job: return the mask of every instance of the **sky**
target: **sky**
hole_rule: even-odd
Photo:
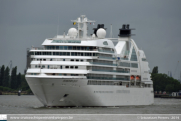
[[[181,23],[181,0],[109,0],[41,0],[0,0],[0,66],[3,65],[7,66],[12,59],[13,67],[17,65],[18,72],[24,73],[24,69],[26,68],[26,49],[32,46],[39,48],[45,39],[53,37],[57,34],[57,27],[59,22],[59,34],[63,34],[64,30],[67,34],[69,28],[74,27],[70,20],[75,20],[81,15],[86,15],[88,19],[96,21],[95,25],[89,25],[89,34],[93,34],[92,28],[96,28],[98,24],[104,24],[107,29],[107,38],[110,34],[110,26],[112,23],[112,32],[114,37],[117,38],[119,31],[123,24],[130,24],[130,28],[134,28],[137,29],[131,32],[136,35],[132,37],[140,49],[144,50],[149,63],[150,73],[155,66],[158,66],[159,73],[164,73],[168,74],[168,71],[171,71],[174,78],[178,79],[181,71]]]

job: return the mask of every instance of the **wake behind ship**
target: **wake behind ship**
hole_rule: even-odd
[[[94,23],[95,21],[89,20],[83,15],[76,20],[72,20],[73,24],[77,25],[77,28],[71,28],[68,30],[68,34],[58,35],[53,38],[46,39],[42,44],[44,48],[38,48],[32,47],[30,51],[31,57],[30,67],[26,73],[26,79],[31,89],[38,99],[46,106],[114,106],[137,105],[150,105],[154,103],[153,90],[153,84],[150,78],[149,70],[150,70],[144,51],[139,49],[133,39],[131,39],[131,30],[128,25],[123,25],[119,32],[118,38],[105,38],[106,34],[106,28],[104,28],[104,24],[98,24],[97,29],[95,27],[92,35],[88,37],[87,28],[89,23]],[[118,42],[115,47],[113,43],[113,40]]]

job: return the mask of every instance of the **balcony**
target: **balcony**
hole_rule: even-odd
[[[121,58],[121,60],[128,60],[128,58]]]
[[[117,66],[117,64],[111,64],[105,63],[93,62],[89,62],[90,64],[103,65],[113,66]]]
[[[87,79],[96,79],[109,80],[118,80],[131,81],[127,78],[113,78],[109,77],[111,78],[107,77],[97,77],[87,76]]]
[[[50,43],[81,43],[81,40],[54,40]]]
[[[41,47],[32,47],[31,50],[45,50],[45,48]]]
[[[99,56],[99,58],[106,59],[116,60],[116,58],[110,57]]]
[[[110,72],[123,73],[131,73],[128,71],[124,71],[112,70],[102,70],[96,69],[92,69],[92,71],[98,71],[102,72],[100,71],[105,72]]]
[[[113,53],[115,53],[113,51],[101,50],[97,50],[100,52]]]

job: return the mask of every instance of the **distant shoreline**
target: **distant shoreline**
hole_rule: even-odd
[[[18,92],[0,92],[0,95],[18,95]],[[35,95],[33,93],[23,92],[22,91],[21,95]]]

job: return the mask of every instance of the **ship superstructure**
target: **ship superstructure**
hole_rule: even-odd
[[[150,79],[149,68],[144,51],[139,49],[133,39],[131,39],[131,30],[128,25],[123,25],[119,32],[118,38],[105,38],[106,34],[106,30],[103,24],[98,24],[97,28],[94,28],[94,33],[90,36],[87,35],[87,24],[95,22],[88,19],[83,15],[76,20],[72,20],[78,27],[69,29],[68,34],[58,35],[53,38],[44,39],[43,48],[32,47],[30,51],[31,55],[31,62],[26,74],[26,79],[33,92],[42,103],[47,106],[111,106],[134,105],[148,105],[153,104],[154,100],[153,95],[153,84]],[[114,46],[112,39],[119,41],[116,46]]]

